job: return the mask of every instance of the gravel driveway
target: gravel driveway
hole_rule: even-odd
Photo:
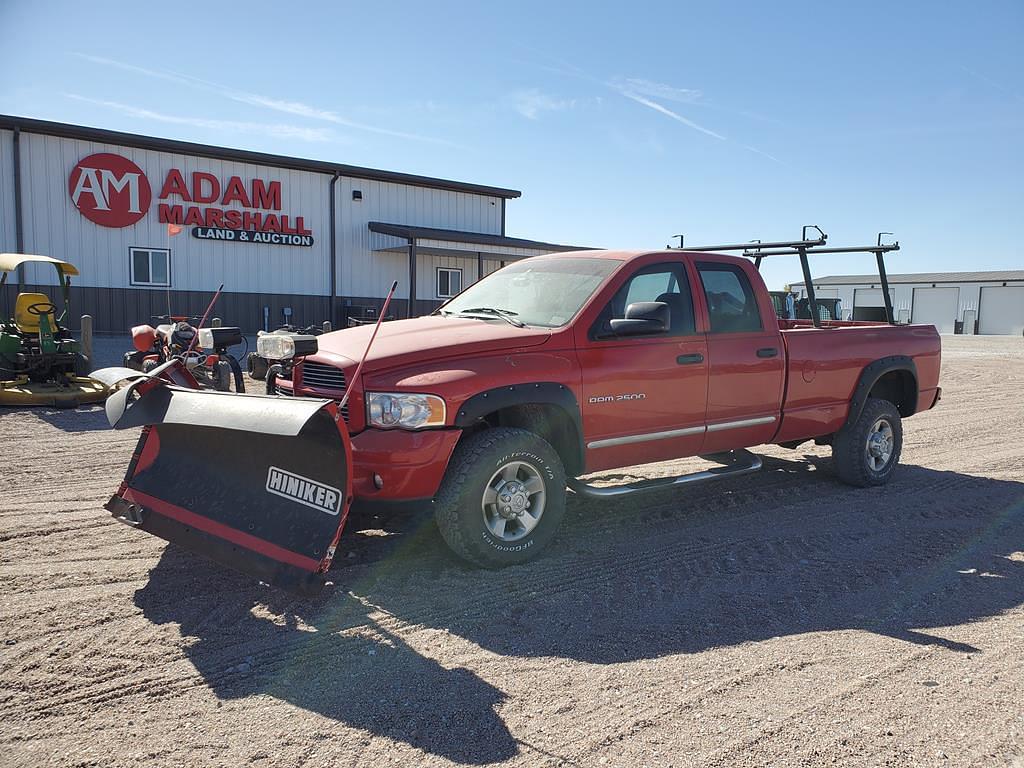
[[[945,337],[942,401],[936,409],[907,421],[904,466],[886,488],[858,490],[836,482],[826,448],[766,449],[764,472],[715,485],[615,502],[571,500],[563,532],[539,561],[498,572],[473,571],[452,559],[429,518],[353,518],[329,587],[314,601],[272,591],[112,520],[101,507],[123,474],[138,433],[108,431],[102,411],[3,410],[0,414],[0,441],[7,461],[0,482],[0,766],[365,766],[447,764],[666,766],[863,765],[1024,765],[1024,340],[995,337]],[[115,363],[125,341],[100,339],[96,358]],[[678,473],[681,462],[646,468],[646,473]]]

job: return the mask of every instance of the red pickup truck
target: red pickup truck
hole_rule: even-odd
[[[375,329],[365,326],[326,334],[268,377],[268,387],[313,411],[348,394],[347,406],[336,416],[347,441],[335,460],[345,471],[288,441],[250,457],[256,484],[268,473],[265,491],[312,508],[335,492],[358,503],[419,501],[432,504],[441,535],[458,556],[483,567],[499,567],[528,560],[550,542],[563,518],[567,488],[592,497],[630,493],[756,470],[761,461],[744,449],[766,443],[792,447],[809,440],[832,446],[836,475],[848,484],[867,486],[887,483],[900,460],[903,418],[933,407],[939,398],[940,338],[933,326],[778,319],[760,274],[748,257],[671,249],[657,252],[583,251],[542,256],[515,262],[477,282],[428,316],[382,324],[358,380],[352,377]],[[720,466],[694,474],[609,488],[592,486],[577,478],[597,471],[699,455],[713,459]],[[143,511],[156,502],[123,486],[110,509],[124,520],[130,502]],[[266,440],[311,433],[298,415],[293,428],[274,428]],[[336,515],[323,530],[340,534],[345,508],[319,504],[322,511]],[[258,433],[258,427],[226,423],[219,407],[212,424]],[[231,539],[243,523],[228,520],[228,528],[206,533]],[[264,413],[286,399],[257,398]],[[253,397],[201,393],[216,402]],[[144,435],[135,460],[147,461]],[[165,445],[174,440],[163,424]],[[134,465],[125,483],[140,471]]]

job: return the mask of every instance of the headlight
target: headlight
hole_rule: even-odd
[[[240,329],[236,327],[209,327],[209,328],[198,328],[198,342],[200,347],[210,350],[224,348],[240,344],[243,338]]]
[[[367,422],[372,426],[380,428],[397,428],[414,429],[443,426],[446,418],[446,408],[444,400],[438,396],[426,394],[388,393],[366,392]]]
[[[318,349],[317,337],[310,335],[270,333],[257,337],[257,355],[269,360],[287,360],[297,356],[299,357],[316,353]]]

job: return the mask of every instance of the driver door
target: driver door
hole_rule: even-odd
[[[588,329],[586,338],[577,340],[577,350],[581,365],[583,398],[581,404],[586,445],[586,466],[588,471],[646,463],[697,454],[703,442],[708,378],[706,336],[697,332],[690,280],[683,260],[656,263],[637,268],[619,288]],[[670,328],[656,335],[623,337],[612,335],[609,320],[623,317],[629,303],[659,301],[670,305]]]

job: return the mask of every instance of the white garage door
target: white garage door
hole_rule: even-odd
[[[929,288],[913,288],[912,320],[913,324],[923,324],[934,325],[940,334],[950,334],[954,333],[957,314],[959,295],[959,287],[933,287]]]
[[[867,321],[885,321],[885,315],[883,294],[881,289],[866,289],[856,288],[854,294],[853,319]],[[894,300],[894,290],[890,288],[890,298]]]
[[[1020,336],[1024,333],[1024,286],[998,286],[996,287],[982,287],[979,316],[979,334],[1006,334]]]

